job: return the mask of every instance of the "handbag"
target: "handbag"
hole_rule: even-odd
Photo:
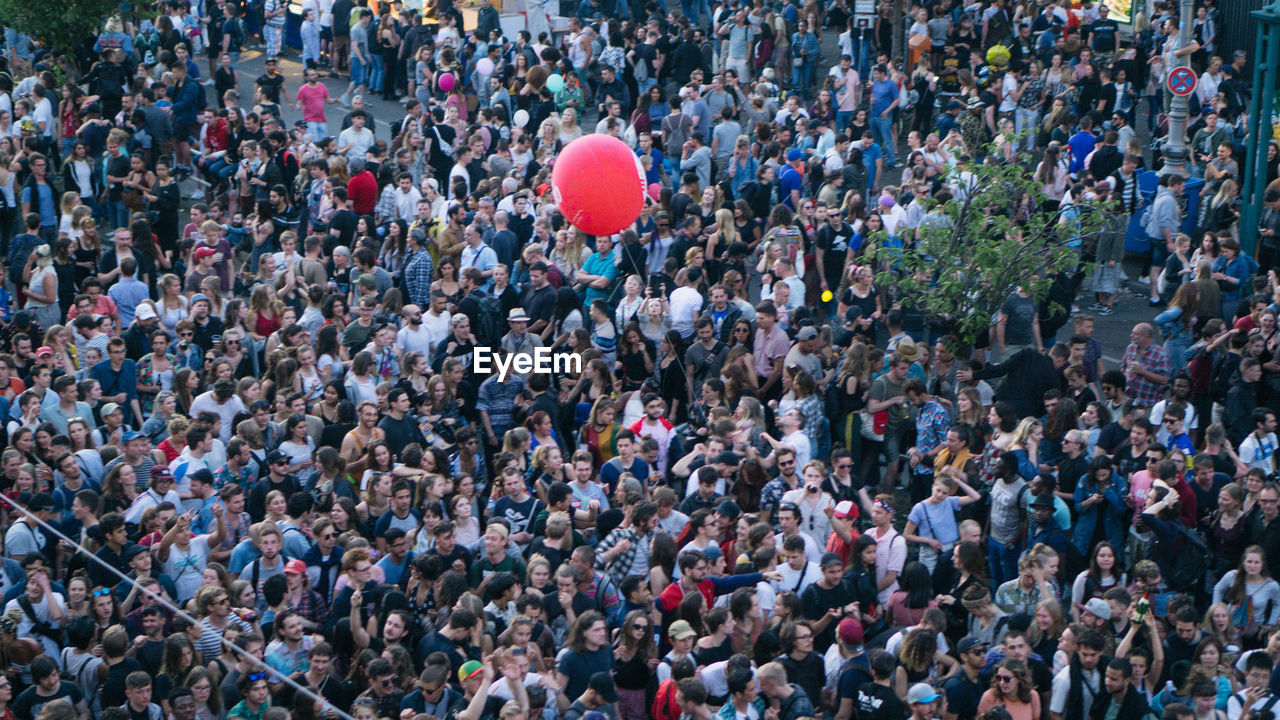
[[[859,413],[861,424],[861,436],[865,439],[880,442],[884,441],[884,432],[887,424],[888,414],[887,409],[874,414],[864,410]]]

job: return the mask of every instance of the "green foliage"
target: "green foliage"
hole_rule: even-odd
[[[5,24],[39,41],[56,49],[67,51],[88,39],[95,38],[101,31],[105,19],[121,12],[122,6],[139,9],[146,5],[136,0],[61,0],[56,3],[41,3],[28,0],[0,0],[0,17],[5,18]]]
[[[1054,212],[1043,212],[1044,196],[1030,169],[1020,164],[985,164],[953,169],[952,186],[961,185],[960,169],[970,172],[964,183],[973,189],[964,199],[952,199],[943,204],[930,200],[930,213],[915,231],[903,228],[901,241],[890,243],[884,232],[873,238],[877,282],[895,301],[924,312],[929,317],[947,320],[954,336],[970,344],[993,325],[994,317],[1006,298],[1020,286],[1038,302],[1044,298],[1056,274],[1075,272],[1080,264],[1079,248],[1066,243],[1077,240],[1089,245],[1112,218],[1108,211],[1096,205],[1082,205]]]

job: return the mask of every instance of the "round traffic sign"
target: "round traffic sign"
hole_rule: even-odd
[[[1194,71],[1186,67],[1179,67],[1171,70],[1168,75],[1167,80],[1167,87],[1174,95],[1183,96],[1191,94],[1194,91],[1197,84],[1197,77]]]

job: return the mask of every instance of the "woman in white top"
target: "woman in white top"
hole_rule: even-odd
[[[638,275],[629,275],[624,282],[624,297],[619,300],[615,313],[615,324],[619,327],[623,327],[633,319],[637,320],[642,316],[645,299],[642,293],[644,289],[644,280]]]
[[[374,358],[368,351],[361,351],[353,360],[351,370],[344,385],[348,400],[357,407],[364,401],[377,403],[376,386],[376,378],[370,374],[374,366]]]
[[[176,337],[176,325],[188,316],[188,301],[181,291],[181,280],[175,274],[166,274],[160,279],[162,296],[157,303],[157,309],[161,326],[172,340]]]
[[[24,274],[26,282],[26,309],[31,310],[37,325],[47,328],[59,323],[61,312],[58,302],[58,278],[52,264],[52,251],[48,244],[38,245],[28,258]]]
[[[285,424],[285,440],[279,444],[279,450],[288,455],[290,464],[287,472],[292,474],[311,467],[315,448],[315,442],[307,436],[307,427],[306,416],[299,414],[290,417]]]
[[[304,395],[308,406],[321,398],[323,391],[324,381],[317,367],[317,357],[315,348],[307,345],[298,349],[297,354],[298,369],[294,376],[293,384],[295,391],[300,392]]]
[[[1244,552],[1240,567],[1227,572],[1215,585],[1213,591],[1213,603],[1225,602],[1230,610],[1233,624],[1239,629],[1252,625],[1274,625],[1280,618],[1280,584],[1269,576],[1263,547],[1251,544]]]

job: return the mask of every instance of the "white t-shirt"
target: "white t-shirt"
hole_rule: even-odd
[[[420,324],[417,330],[414,330],[407,324],[397,332],[395,345],[405,353],[414,352],[421,352],[430,363],[431,352],[435,345],[432,333],[424,324]],[[427,317],[424,313],[423,320]]]
[[[451,313],[446,311],[437,316],[428,311],[424,311],[422,315],[422,327],[428,332],[428,340],[433,347],[437,345],[445,339],[449,335],[451,320]]]
[[[17,633],[18,637],[25,637],[39,641],[44,649],[44,654],[60,663],[60,647],[53,639],[33,633],[34,621],[21,609],[20,598],[14,598],[5,605],[5,615],[17,609],[21,614],[21,618],[18,624]],[[59,608],[64,608],[64,604],[56,592],[47,592],[39,602],[31,603],[37,619],[49,623],[54,627],[59,627],[60,622],[50,622],[50,603]]]
[[[1250,433],[1241,443],[1238,450],[1240,461],[1251,468],[1258,468],[1269,474],[1274,470],[1274,457],[1277,447],[1277,437],[1275,433],[1269,433],[1260,440],[1255,433]]]
[[[782,577],[781,581],[777,582],[774,586],[778,592],[793,592],[798,595],[807,587],[822,578],[822,573],[818,564],[808,560],[803,571],[794,570],[788,563],[781,563],[777,566],[777,570]],[[806,543],[806,557],[808,557],[808,543]]]
[[[29,553],[42,551],[47,541],[43,533],[28,523],[26,519],[22,518],[14,522],[5,534],[5,554],[10,557],[22,557]]]
[[[673,291],[670,297],[670,312],[672,328],[686,339],[693,335],[694,328],[694,317],[696,313],[703,305],[702,295],[692,287],[684,286]]]
[[[186,551],[181,550],[176,543],[170,544],[168,550],[168,559],[162,563],[163,570],[173,580],[177,593],[178,602],[182,603],[193,597],[203,584],[203,573],[208,560],[210,534],[191,537]]]

